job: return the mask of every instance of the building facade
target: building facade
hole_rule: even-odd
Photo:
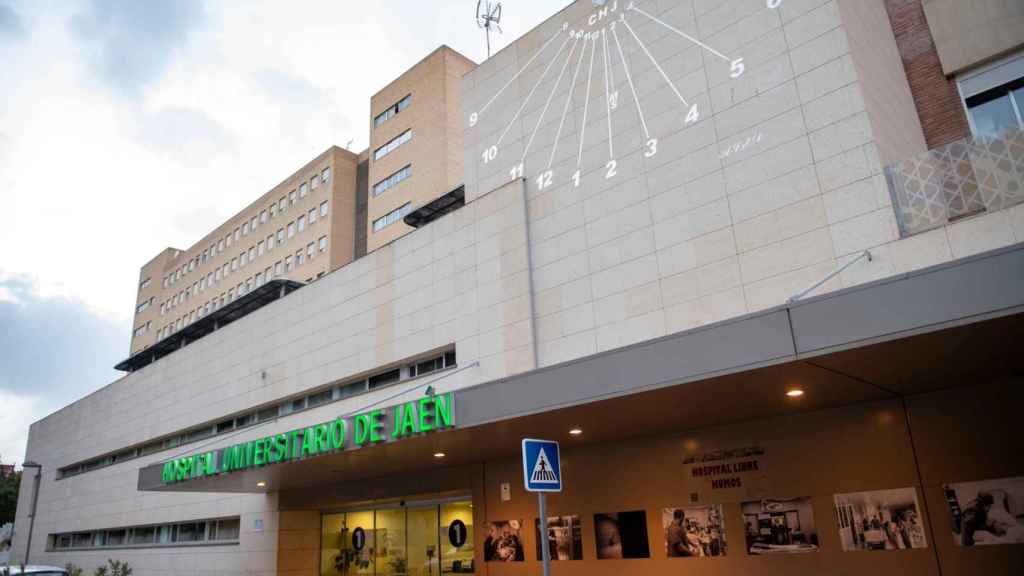
[[[129,561],[137,574],[425,575],[538,573],[540,546],[549,545],[558,574],[772,573],[1013,574],[1024,571],[1024,467],[1015,431],[1023,367],[1015,346],[1024,332],[1024,219],[1018,65],[1023,36],[993,32],[991,43],[958,48],[986,22],[1011,20],[1017,7],[984,2],[984,18],[959,3],[876,0],[770,0],[639,2],[578,0],[461,78],[462,162],[429,166],[432,192],[409,202],[420,226],[387,241],[374,240],[373,223],[401,205],[401,181],[374,198],[372,188],[405,166],[402,118],[425,100],[398,82],[374,98],[375,133],[364,167],[368,184],[366,254],[119,379],[31,426],[27,458],[42,464],[31,548],[28,543],[34,474],[23,475],[12,558],[93,567],[111,556]],[[549,534],[539,534],[536,498],[525,490],[519,447],[523,437],[559,440],[564,490],[548,497]],[[415,210],[463,183],[465,205],[439,216]],[[454,76],[443,49],[418,65],[441,77]]]

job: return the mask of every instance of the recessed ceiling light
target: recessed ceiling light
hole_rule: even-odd
[[[257,487],[258,487],[262,488],[267,486],[267,482],[265,481],[261,481],[257,482]]]
[[[583,431],[579,428],[574,428],[569,431],[570,436],[571,435],[578,436],[578,435],[582,435]]]
[[[434,457],[439,459],[442,458],[443,458],[447,455],[443,452],[436,452],[434,455]]]
[[[787,397],[795,398],[800,397],[804,395],[804,391],[801,389],[791,389],[786,392]]]

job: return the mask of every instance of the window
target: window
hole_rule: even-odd
[[[284,260],[286,273],[290,273],[292,271],[293,267],[292,260],[292,256],[288,255]]]
[[[218,253],[220,253],[224,251],[225,247],[225,240],[221,239],[218,243],[217,247]]]
[[[288,197],[288,201],[289,205],[294,205],[296,202],[296,191],[294,190],[289,193]]]
[[[315,243],[311,242],[307,245],[306,252],[306,254],[307,258],[311,259],[313,258],[316,251]]]
[[[318,209],[314,208],[309,210],[308,215],[308,221],[309,225],[312,225],[316,223],[317,219],[317,210]]]
[[[327,167],[322,170],[321,176],[322,182],[326,185],[330,181],[331,173],[331,167]]]
[[[230,247],[232,242],[232,235],[229,233],[227,237],[225,239],[225,243],[226,247]]]
[[[206,281],[207,286],[212,286],[213,284],[214,278],[214,274],[215,273],[211,272],[207,274],[207,283]]]
[[[240,238],[240,230],[241,229],[237,228],[234,231],[234,240],[237,242]]]
[[[297,220],[297,224],[298,232],[301,232],[305,230],[305,226],[306,220],[304,215],[300,215]]]
[[[295,224],[294,222],[290,222],[287,226],[287,236],[290,240],[295,234]]]
[[[243,236],[248,234],[249,230],[249,224],[250,223],[246,222],[242,224],[242,234]]]
[[[325,217],[327,215],[328,211],[328,201],[325,201],[320,204],[320,215],[321,217]]]
[[[279,261],[275,263],[274,268],[274,276],[276,277],[281,275],[282,273],[282,263],[283,262]]]
[[[274,235],[272,234],[267,236],[266,241],[266,250],[269,252],[273,250],[274,244]]]
[[[264,282],[269,282],[272,278],[272,267],[268,267],[265,269],[264,274]]]
[[[396,382],[400,380],[400,369],[396,369],[380,374],[378,374],[369,378],[369,389],[371,390]]]
[[[322,252],[326,251],[327,247],[327,237],[322,235],[319,239],[319,251]]]
[[[255,231],[257,224],[258,220],[258,216],[253,216],[250,223],[250,229],[254,231]]]
[[[969,74],[958,80],[959,88],[964,100],[973,134],[978,137],[996,137],[1009,130],[1024,130],[1024,56],[1018,56],[989,66],[977,73]]]
[[[373,231],[378,232],[390,225],[398,221],[411,211],[411,203],[407,203],[401,207],[378,219],[373,222]]]
[[[257,256],[262,256],[264,252],[264,242],[260,240],[257,244]]]
[[[374,185],[373,195],[375,196],[379,195],[403,181],[407,179],[411,176],[411,165],[408,165]]]
[[[300,265],[304,264],[305,260],[304,253],[302,249],[301,249],[296,252],[295,256],[296,266],[300,266]]]
[[[314,174],[310,182],[310,188],[311,190],[315,190],[319,188],[320,182],[320,178],[319,174]]]
[[[307,185],[304,181],[299,187],[299,198],[304,198],[308,193],[308,187]]]
[[[374,119],[374,128],[377,128],[399,113],[407,108],[411,102],[411,94],[406,96],[396,103],[391,106],[383,112],[377,115]]]
[[[262,224],[266,223],[268,219],[268,215],[267,210],[262,210],[259,217],[260,224]]]
[[[411,128],[374,151],[374,160],[378,160],[386,156],[404,144],[410,141],[413,134]]]
[[[248,258],[250,262],[255,260],[256,252],[256,251],[255,247],[250,247],[248,251]]]
[[[274,218],[276,215],[277,211],[277,207],[276,203],[272,203],[269,210],[270,218]]]
[[[278,205],[278,210],[279,212],[283,212],[285,211],[287,206],[286,201],[286,197],[283,197],[279,200]]]
[[[215,540],[219,541],[228,540],[238,540],[240,532],[240,518],[220,520],[214,522],[210,521],[210,540]]]
[[[139,290],[142,290],[150,286],[151,282],[151,278],[147,278],[141,282],[139,286]]]
[[[261,272],[257,272],[255,276],[254,284],[257,288],[263,284],[263,277]]]

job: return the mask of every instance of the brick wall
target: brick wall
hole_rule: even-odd
[[[944,75],[938,53],[920,0],[884,0],[927,142],[929,148],[936,148],[970,135],[969,125],[955,83]]]

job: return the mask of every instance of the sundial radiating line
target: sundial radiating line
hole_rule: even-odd
[[[541,47],[527,62],[523,67],[519,69],[507,83],[479,110],[478,114],[482,115],[505,90],[540,56],[552,42],[560,36],[562,32],[561,29],[557,34],[553,35],[548,41],[544,43]]]
[[[553,164],[557,151],[559,141],[573,97],[576,84],[577,83],[584,59],[588,41],[584,39],[578,63],[571,82],[569,91],[556,134],[552,150],[547,167],[549,171]]]
[[[577,164],[578,170],[582,163],[582,158],[584,147],[587,122],[589,109],[589,104],[591,97],[591,91],[595,56],[597,51],[597,37],[596,34],[593,38],[590,61],[588,74],[586,98],[585,102],[583,120],[580,132],[580,143]]]
[[[605,70],[605,75],[606,103],[609,150],[610,158],[614,159],[613,135],[611,115],[612,110],[611,103],[611,92],[609,70],[610,72],[610,66],[608,53],[607,36],[606,31],[602,30],[603,47]]]
[[[689,104],[669,77],[634,31],[627,21],[623,17],[622,22],[651,61],[659,72],[669,85],[673,91],[685,106],[689,107]]]
[[[573,39],[572,36],[568,36],[561,46],[556,54],[552,59],[545,69],[535,85],[524,100],[507,127],[498,139],[496,146],[499,146],[513,126],[550,70],[553,66],[569,41]]]
[[[536,136],[557,91],[559,86],[580,42],[580,38],[577,37],[556,80],[556,84],[552,88],[539,117],[529,140],[523,151],[521,162],[525,162],[525,159],[536,137]]]
[[[639,117],[646,139],[650,139],[650,134],[642,109],[628,65],[616,30],[613,27],[612,34],[622,61],[626,77],[637,107]]]
[[[731,58],[693,37],[652,15],[651,15],[634,5],[630,5],[627,9],[641,14],[671,31],[701,47],[714,55],[727,61],[731,61]]]

